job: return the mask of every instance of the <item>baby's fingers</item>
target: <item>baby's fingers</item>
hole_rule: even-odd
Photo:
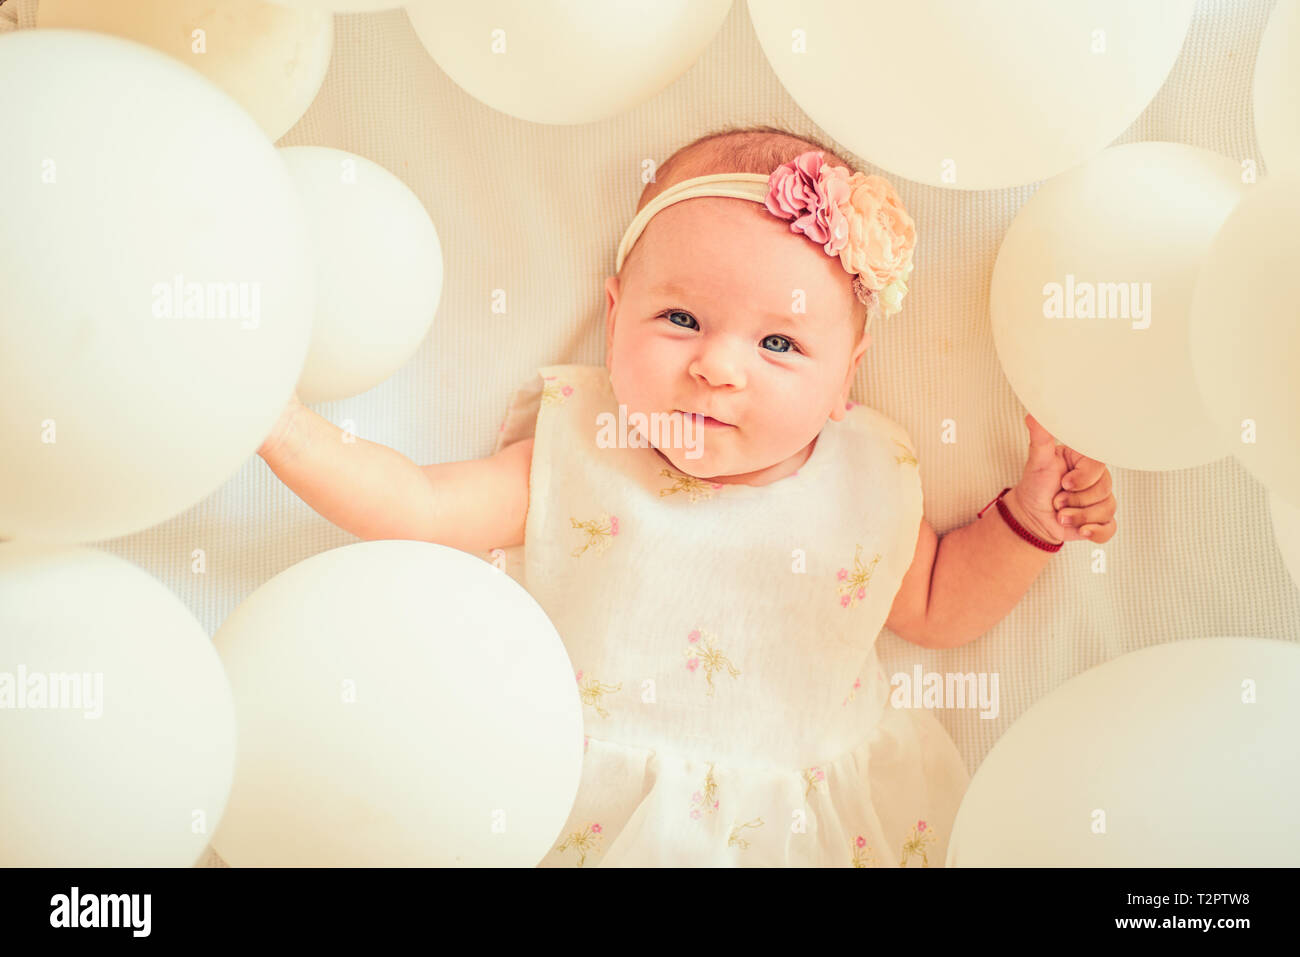
[[[1099,504],[1112,495],[1112,479],[1109,470],[1105,469],[1096,483],[1080,491],[1069,492],[1065,491],[1058,492],[1053,499],[1053,507],[1057,509],[1069,507],[1084,508]]]
[[[1115,527],[1114,517],[1117,504],[1112,495],[1099,503],[1085,508],[1064,508],[1058,511],[1057,518],[1061,525],[1075,529],[1082,535],[1096,541],[1105,541],[1114,533]]]

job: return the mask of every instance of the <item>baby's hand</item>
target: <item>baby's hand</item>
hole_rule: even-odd
[[[1031,518],[1030,530],[1051,542],[1083,540],[1104,543],[1116,533],[1116,501],[1111,489],[1111,476],[1105,464],[1082,455],[1068,447],[1056,445],[1054,437],[1028,413],[1025,420],[1030,432],[1030,447],[1022,479],[1009,495],[1016,495],[1021,510]]]

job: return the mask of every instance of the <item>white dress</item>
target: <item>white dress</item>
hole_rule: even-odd
[[[521,581],[551,618],[567,646],[583,706],[586,737],[583,777],[571,815],[540,866],[943,866],[951,825],[970,776],[944,727],[927,710],[894,708],[873,646],[913,556],[922,514],[921,484],[911,439],[897,424],[867,406],[851,403],[844,421],[827,423],[801,470],[764,487],[711,483],[678,472],[652,448],[610,448],[607,433],[598,444],[598,414],[619,414],[605,367],[555,364],[516,393],[496,448],[535,434]]]

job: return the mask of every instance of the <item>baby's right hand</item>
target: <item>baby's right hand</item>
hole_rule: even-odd
[[[290,399],[285,405],[276,423],[257,451],[258,455],[264,458],[269,452],[273,451],[283,439],[295,415],[302,406],[295,388]]]

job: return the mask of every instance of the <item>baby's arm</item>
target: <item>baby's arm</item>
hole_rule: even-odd
[[[926,648],[954,648],[980,637],[1012,610],[1054,554],[1035,547],[1018,536],[993,508],[974,522],[939,538],[926,520],[922,519],[913,561],[896,596],[886,625],[902,638]],[[1010,494],[1004,498],[1008,508],[1023,526],[1030,521]]]
[[[978,638],[1010,612],[1054,554],[1023,540],[993,508],[987,508],[975,522],[952,531],[939,540],[923,517],[912,565],[905,576],[886,624],[902,637],[926,648],[953,648]],[[1105,464],[1055,442],[1055,438],[1030,413],[1025,416],[1030,442],[1022,478],[1002,500],[1016,522],[1047,543],[1083,540],[1100,545],[1114,536],[1116,503],[1110,474]]]
[[[346,443],[344,431],[297,401],[295,394],[275,428],[258,452],[280,479],[306,503],[332,523],[365,540],[404,539],[434,542],[467,551],[480,551],[523,544],[533,439],[517,442],[484,459],[420,466],[395,450],[355,437]]]

